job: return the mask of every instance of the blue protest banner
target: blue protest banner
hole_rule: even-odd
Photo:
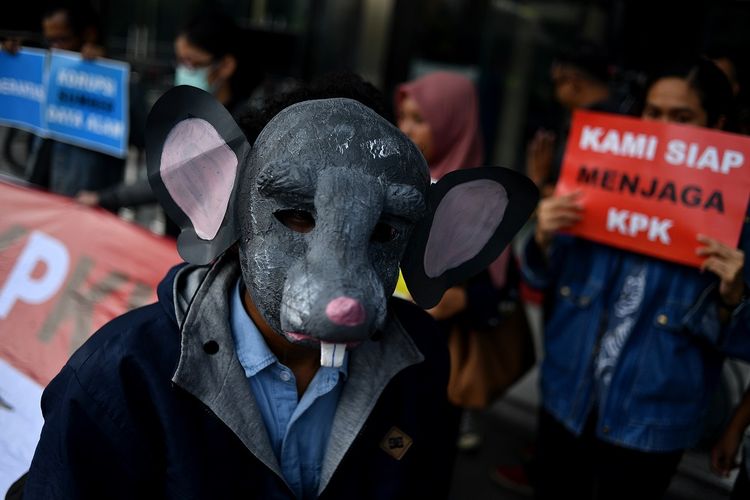
[[[42,50],[27,48],[23,48],[16,54],[11,54],[5,51],[0,51],[0,123],[29,130],[36,133],[43,133],[44,128],[43,117],[43,108],[45,97],[44,77],[47,52]]]
[[[125,157],[127,153],[128,135],[128,96],[129,64],[105,59],[83,60],[79,53],[54,50],[51,53],[47,92],[46,125],[50,137],[119,157]]]

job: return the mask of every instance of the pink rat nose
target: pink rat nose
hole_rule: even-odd
[[[367,316],[364,308],[358,300],[345,296],[341,296],[330,301],[326,307],[326,314],[330,321],[337,325],[354,327],[362,324]]]

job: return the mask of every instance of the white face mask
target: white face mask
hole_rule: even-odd
[[[184,85],[189,85],[211,93],[214,91],[214,86],[209,83],[208,76],[211,66],[199,68],[190,68],[184,65],[178,65],[175,72],[175,78],[174,82],[175,86]]]

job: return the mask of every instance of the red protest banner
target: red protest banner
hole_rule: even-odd
[[[750,196],[750,138],[703,128],[648,121],[622,116],[591,112],[575,112],[556,193],[562,194],[577,190],[582,190],[583,220],[569,229],[570,233],[595,241],[656,257],[692,266],[699,266],[703,259],[695,255],[697,233],[704,234],[731,246],[737,246]]]
[[[154,235],[103,210],[86,208],[70,199],[0,182],[0,279],[0,358],[44,387],[60,370],[71,354],[89,335],[109,320],[131,309],[155,301],[155,287],[169,268],[180,261],[173,241]]]

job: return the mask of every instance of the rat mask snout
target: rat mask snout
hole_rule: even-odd
[[[386,299],[397,273],[398,259],[404,245],[395,231],[390,241],[377,241],[373,234],[381,219],[386,191],[381,182],[357,169],[345,169],[333,167],[317,171],[314,200],[315,226],[308,234],[298,235],[288,228],[277,225],[282,237],[300,237],[306,241],[305,252],[294,256],[296,260],[290,267],[285,280],[280,313],[281,328],[284,333],[306,334],[319,341],[337,343],[362,342],[384,324],[386,316]]]

